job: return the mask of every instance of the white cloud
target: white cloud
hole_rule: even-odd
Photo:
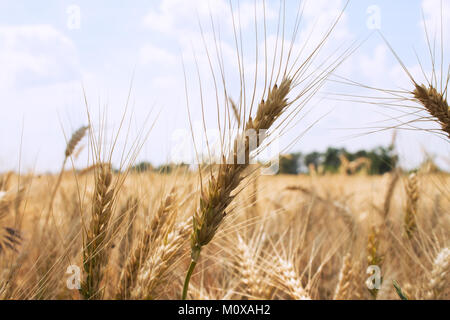
[[[430,62],[430,54],[428,50],[426,55],[421,60],[425,67],[430,69],[435,68],[435,75],[438,82],[433,85],[440,87],[440,86],[445,87],[447,82],[449,66],[450,62],[448,53],[448,49],[450,45],[450,1],[430,0],[422,0],[422,7],[424,18],[419,22],[423,32],[423,38],[422,42],[433,51],[433,62],[436,66],[431,66]],[[433,72],[431,69],[427,74],[428,79],[432,78]]]
[[[243,1],[239,2],[233,1],[231,8],[228,0],[193,0],[189,1],[181,0],[161,0],[157,9],[149,11],[143,19],[143,26],[165,34],[172,34],[179,33],[182,37],[187,30],[194,31],[198,31],[198,21],[209,26],[211,16],[216,26],[220,25],[230,32],[233,30],[233,17],[230,10],[233,9],[235,26],[241,30],[254,25],[255,15],[255,8],[254,1]],[[270,20],[278,16],[277,10],[270,3],[266,3],[265,12],[265,16],[266,20]],[[257,19],[261,20],[264,14],[262,10],[262,6],[260,3],[257,7]]]
[[[156,31],[167,33],[168,31],[173,30],[174,24],[173,15],[161,12],[151,11],[149,12],[148,12],[143,21],[143,26],[147,27]]]
[[[450,29],[450,2],[447,0],[422,0],[422,7],[424,15],[426,27],[430,37],[431,37],[430,42],[435,36],[437,41],[440,41],[440,37],[441,31],[443,31],[444,40],[446,45],[450,45],[450,33],[448,32]],[[420,25],[423,26],[423,20],[420,20]],[[442,30],[441,29],[441,16],[442,18]],[[442,6],[442,12],[441,9],[441,4]]]
[[[387,65],[387,55],[390,54],[389,50],[385,44],[381,42],[374,50],[372,55],[360,55],[359,57],[360,73],[370,81],[369,85],[373,85],[385,82],[389,72]]]
[[[226,1],[222,0],[211,1],[199,0],[188,1],[180,0],[162,0],[157,10],[151,10],[145,17],[143,21],[144,26],[160,32],[167,33],[175,32],[185,28],[195,26],[197,21],[197,16],[200,17],[210,13],[213,15],[218,13],[222,13],[229,8]]]
[[[177,62],[176,56],[167,50],[164,49],[151,44],[146,44],[140,49],[139,54],[139,62],[145,65],[153,63],[158,64],[158,63],[169,64],[173,64]]]
[[[20,146],[22,150],[22,166],[28,169],[32,168],[39,154],[39,160],[44,161],[39,167],[47,169],[53,167],[55,159],[59,159],[59,153],[55,157],[54,147],[63,148],[64,138],[54,133],[61,133],[60,123],[67,114],[67,105],[77,101],[77,106],[82,106],[80,85],[82,73],[76,47],[70,39],[51,25],[6,25],[0,26],[0,94],[2,98],[3,118],[0,135],[10,137],[10,139],[0,139],[0,149],[5,151],[9,156],[0,158],[0,165],[4,168],[17,168]],[[76,126],[84,121],[79,116],[80,108],[72,108],[71,122]],[[21,136],[22,122],[24,126],[24,138],[22,147],[17,144]]]
[[[0,89],[4,89],[13,88],[17,86],[29,86],[55,83],[69,81],[79,77],[79,63],[77,57],[75,48],[71,40],[50,25],[24,25],[20,26],[0,26],[0,69],[2,70],[0,77]]]

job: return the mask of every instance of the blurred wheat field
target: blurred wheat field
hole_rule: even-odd
[[[419,194],[413,234],[409,237],[405,231],[405,218],[408,199],[407,189],[408,175],[402,175],[393,190],[389,213],[385,216],[383,212],[392,174],[381,176],[357,175],[353,176],[337,175],[313,176],[304,175],[250,176],[245,183],[249,185],[231,202],[229,216],[211,244],[206,249],[192,279],[189,299],[369,299],[373,297],[366,284],[370,259],[378,258],[383,280],[376,298],[381,299],[399,299],[392,286],[392,280],[398,281],[410,299],[434,298],[449,299],[449,264],[450,200],[447,196],[450,176],[446,174],[419,173],[417,179]],[[130,173],[118,197],[110,228],[115,230],[102,249],[110,251],[101,283],[102,299],[113,299],[117,297],[137,299],[179,299],[185,271],[189,262],[189,237],[191,217],[199,199],[198,177],[192,172],[177,172],[170,174],[146,173]],[[45,207],[50,199],[49,186],[55,183],[57,177],[50,175],[20,177],[11,174],[3,185],[2,215],[6,215],[1,224],[21,230],[21,244],[3,253],[1,263],[1,293],[3,299],[80,299],[79,291],[69,289],[67,282],[72,274],[66,272],[69,266],[82,266],[83,230],[89,222],[94,190],[94,173],[83,174],[67,171],[63,175],[59,191],[53,203],[54,222],[45,227]],[[136,272],[136,279],[122,288],[120,282],[128,261],[138,247],[143,233],[159,219],[164,224],[159,226],[160,237],[154,237],[149,245],[148,256]],[[436,257],[445,254],[443,269],[436,275]]]

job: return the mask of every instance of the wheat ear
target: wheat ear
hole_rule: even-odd
[[[434,300],[441,299],[448,299],[450,291],[449,287],[450,281],[450,248],[443,248],[438,254],[435,259],[433,263],[433,267],[427,283],[426,288],[425,298]]]
[[[60,185],[65,167],[67,161],[74,151],[76,147],[86,133],[89,126],[82,126],[72,134],[71,138],[68,142],[66,146],[65,155],[58,177],[53,189],[51,196],[47,214],[44,226],[44,231],[45,231],[49,218],[52,213],[53,203],[56,196],[57,191]]]
[[[352,295],[352,289],[351,287],[354,280],[354,276],[351,256],[348,252],[344,257],[342,266],[340,271],[338,284],[337,284],[333,300],[347,300],[351,299]]]
[[[135,288],[132,293],[132,297],[136,299],[154,299],[156,296],[157,290],[162,284],[167,282],[170,268],[181,255],[185,248],[184,244],[188,238],[191,228],[191,221],[189,220],[176,227],[175,229],[168,234],[166,239],[163,240],[159,246],[155,248],[149,258],[145,262],[138,275]]]
[[[65,155],[66,158],[70,157],[73,153],[76,147],[81,140],[85,135],[87,130],[88,130],[89,126],[82,126],[72,134],[71,138],[67,144],[66,146]]]
[[[270,295],[268,291],[264,285],[264,275],[257,266],[257,262],[251,250],[247,244],[243,240],[239,235],[238,239],[237,250],[238,254],[236,258],[237,258],[238,271],[241,277],[241,282],[245,287],[248,294],[253,298],[264,299]]]
[[[187,273],[183,290],[182,298],[186,299],[190,278],[198,261],[202,247],[208,244],[213,238],[226,214],[225,210],[234,198],[232,193],[238,186],[243,178],[242,174],[249,164],[250,153],[256,149],[262,142],[263,137],[261,137],[259,143],[255,146],[251,146],[248,140],[245,139],[243,148],[244,150],[245,164],[237,164],[238,154],[238,146],[242,145],[244,137],[240,136],[235,139],[233,146],[233,151],[227,160],[223,155],[223,163],[219,165],[218,173],[216,177],[212,176],[206,189],[201,191],[201,196],[199,210],[193,215],[193,231],[191,237],[191,256],[192,260]],[[270,128],[273,124],[285,110],[288,105],[287,96],[291,88],[291,80],[286,78],[280,83],[280,87],[276,85],[268,92],[267,101],[262,100],[258,107],[255,119],[249,118],[245,127],[246,130],[253,130],[258,134],[261,130]]]
[[[102,294],[100,286],[104,275],[104,269],[108,259],[109,246],[108,245],[108,229],[113,211],[114,199],[114,187],[111,186],[112,178],[110,167],[101,166],[97,171],[95,177],[95,186],[94,195],[92,201],[92,215],[90,225],[86,233],[83,245],[83,267],[85,274],[85,279],[82,284],[80,292],[85,299],[93,299],[100,298]]]
[[[427,87],[424,85],[420,85],[416,84],[413,92],[414,98],[418,100],[423,106],[437,121],[440,125],[442,129],[448,136],[450,139],[450,110],[446,99],[442,93],[440,93],[431,85]]]
[[[276,279],[282,287],[286,288],[287,292],[292,299],[299,300],[311,300],[310,296],[303,287],[299,278],[298,277],[293,265],[291,262],[281,258],[277,258],[275,264],[275,271]]]
[[[169,230],[171,230],[173,226],[175,214],[173,214],[176,204],[174,200],[174,194],[172,191],[160,205],[160,206],[150,223],[150,225],[143,233],[139,239],[137,245],[127,260],[124,268],[122,271],[116,296],[117,299],[128,299],[136,284],[136,280],[142,266],[149,256],[151,248],[156,246],[156,243],[161,239],[165,238]]]

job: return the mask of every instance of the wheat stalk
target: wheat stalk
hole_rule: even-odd
[[[377,266],[381,268],[384,258],[380,253],[379,243],[380,239],[379,235],[380,231],[376,226],[372,226],[369,233],[367,245],[367,250],[368,254],[367,259],[368,266]],[[378,294],[379,288],[375,288],[371,289],[368,289],[374,299],[376,299]]]
[[[413,234],[417,227],[416,222],[417,209],[419,197],[419,192],[418,188],[417,175],[413,173],[408,178],[406,186],[406,191],[407,199],[405,212],[404,223],[404,227],[406,235],[411,238]]]
[[[397,294],[401,300],[409,300],[408,296],[400,286],[396,280],[393,280],[393,286]]]
[[[383,213],[383,218],[386,223],[390,210],[393,196],[395,188],[400,176],[398,170],[393,170],[395,171],[391,173],[389,185],[384,198]]]
[[[123,264],[126,260],[127,255],[128,256],[133,244],[133,238],[134,224],[139,205],[138,198],[129,197],[123,209],[122,207],[122,212],[125,212],[124,215],[127,214],[128,216],[128,220],[124,236],[121,240],[119,247],[119,269],[122,270]]]

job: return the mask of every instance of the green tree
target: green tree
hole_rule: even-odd
[[[290,153],[292,154],[284,155],[280,156],[279,169],[279,173],[282,174],[298,174],[299,172],[299,167],[300,163],[301,153]]]
[[[380,146],[368,152],[367,156],[371,161],[371,165],[370,174],[383,174],[391,171],[397,166],[398,158],[393,149],[389,147],[388,148]]]
[[[304,157],[304,163],[307,169],[311,164],[313,165],[317,168],[322,162],[322,157],[324,156],[320,153],[316,151],[315,151],[308,154]]]
[[[339,156],[339,155],[343,153],[348,159],[348,151],[347,153],[345,149],[340,149],[329,147],[325,152],[323,158],[324,158],[323,162],[324,168],[325,166],[325,171],[332,172],[337,172],[339,167],[340,167],[341,162]]]
[[[137,164],[131,168],[132,171],[143,172],[148,171],[153,169],[153,167],[150,162],[149,162],[144,161]]]

